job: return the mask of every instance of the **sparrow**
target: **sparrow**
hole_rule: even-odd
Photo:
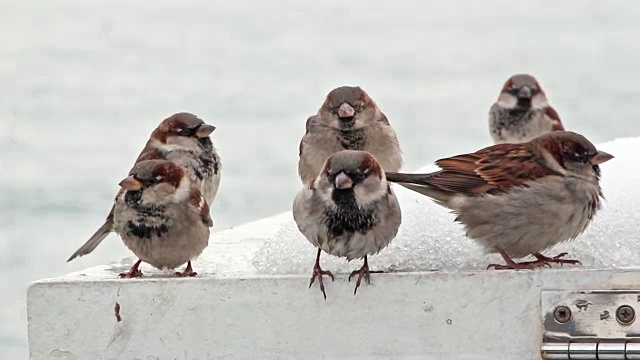
[[[187,172],[192,182],[198,187],[208,203],[212,204],[216,196],[220,181],[221,161],[211,140],[210,135],[217,127],[205,123],[202,119],[190,113],[183,112],[175,114],[164,120],[160,124],[152,133],[144,148],[137,159],[136,163],[143,160],[160,159],[171,161],[183,167]]]
[[[386,173],[387,179],[431,198],[438,204],[450,209],[457,214],[456,220],[464,225],[467,236],[477,241],[490,253],[499,253],[507,265],[490,264],[488,268],[503,269],[534,269],[551,263],[568,264],[580,263],[575,260],[561,259],[568,254],[563,253],[555,257],[546,257],[541,253],[559,243],[572,240],[583,233],[601,206],[603,195],[599,182],[601,173],[599,165],[613,158],[610,154],[600,151],[582,135],[572,132],[559,131],[544,134],[526,143],[498,144],[470,153],[437,160],[435,164],[443,170],[426,174]],[[517,263],[512,258],[521,258],[532,254],[537,261]]]
[[[358,275],[354,293],[355,295],[363,277],[370,284],[370,273],[381,272],[369,270],[367,256],[376,254],[388,245],[397,234],[401,221],[401,210],[395,195],[387,182],[381,165],[371,153],[353,150],[343,150],[328,157],[317,177],[309,186],[305,186],[297,195],[293,204],[293,216],[299,230],[317,250],[316,260],[309,286],[317,279],[325,300],[327,299],[322,277],[327,274],[333,281],[334,277],[330,271],[324,271],[320,265],[320,256],[322,251],[332,255],[345,258],[349,260],[364,258],[364,266],[350,274],[349,279]]]
[[[144,160],[162,159],[170,161],[183,167],[191,181],[201,192],[208,204],[212,204],[216,196],[220,181],[221,162],[216,150],[210,138],[210,134],[215,130],[214,126],[205,124],[203,120],[190,113],[183,112],[175,114],[162,121],[159,125],[151,134],[145,146],[136,160],[136,164]],[[91,253],[108,235],[114,231],[114,204],[103,225],[66,261],[68,262],[77,257]],[[120,197],[124,190],[120,189],[115,199]]]
[[[317,114],[308,118],[306,122],[306,134],[302,137],[299,147],[299,156],[298,171],[302,181],[306,185],[314,181],[322,168],[326,159],[334,153],[345,149],[369,151],[375,157],[385,171],[399,171],[403,163],[402,156],[397,137],[386,116],[381,111],[371,97],[361,87],[343,86],[330,91]]]
[[[516,74],[507,80],[497,100],[490,109],[489,116],[489,127],[494,143],[517,143],[526,142],[538,136],[548,132],[565,130],[558,114],[549,103],[544,91],[533,76],[526,74]]]
[[[120,274],[119,278],[132,278],[144,276],[138,267],[143,261],[159,269],[174,269],[187,262],[187,268],[182,272],[176,272],[175,276],[190,277],[198,275],[192,270],[191,260],[200,255],[207,246],[211,228],[213,224],[210,216],[208,203],[186,173],[183,168],[168,160],[143,160],[135,165],[129,173],[128,177],[122,180],[119,184],[123,190],[114,205],[113,227],[124,243],[139,259],[128,272]]]

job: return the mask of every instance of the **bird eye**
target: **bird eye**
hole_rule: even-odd
[[[363,104],[359,103],[357,105],[356,103],[353,107],[355,111],[360,112],[364,110],[364,108]]]
[[[589,160],[589,156],[587,152],[575,152],[574,155],[575,160],[582,163],[587,163]]]
[[[184,127],[186,128],[180,128],[176,129],[176,133],[181,136],[190,136],[194,133],[193,129],[191,129]]]
[[[366,178],[366,174],[363,172],[358,172],[356,175],[356,179],[359,180],[364,180]]]

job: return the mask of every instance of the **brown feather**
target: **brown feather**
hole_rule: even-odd
[[[528,181],[538,179],[556,173],[537,161],[530,161],[535,158],[529,144],[498,144],[480,150],[474,153],[460,155],[448,158],[437,160],[435,164],[443,169],[435,173],[400,176],[406,174],[387,173],[387,178],[394,182],[404,182],[430,186],[442,191],[458,193],[475,196],[489,194],[504,193],[515,187],[526,187]]]
[[[209,227],[213,227],[213,222],[210,216],[210,210],[209,206],[206,201],[202,196],[200,192],[197,188],[193,187],[191,190],[190,204],[193,206],[198,208],[202,219],[203,223]]]
[[[144,149],[134,163],[138,163],[145,160],[150,160],[163,159],[163,157],[160,153],[160,151],[156,148],[151,148],[153,149],[144,150]]]
[[[555,110],[553,107],[549,106],[545,109],[545,114],[549,119],[552,123],[552,131],[565,131],[559,115]]]

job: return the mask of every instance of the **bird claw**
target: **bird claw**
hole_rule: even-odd
[[[532,270],[540,268],[544,266],[552,267],[548,263],[541,261],[533,261],[531,262],[527,262],[508,264],[507,265],[493,264],[488,265],[486,269],[488,270],[492,268],[492,267],[496,270]]]
[[[310,289],[313,284],[316,278],[318,279],[319,286],[325,300],[326,300],[326,294],[324,285],[323,280],[323,276],[326,275],[330,277],[332,281],[335,281],[334,275],[329,271],[325,271],[321,269],[319,265],[314,266],[314,267],[312,276],[310,280],[309,287]]]
[[[531,270],[544,267],[545,266],[551,268],[551,263],[566,264],[580,264],[579,260],[561,259],[568,254],[564,252],[554,257],[548,257],[538,253],[531,254],[537,259],[535,261],[516,263],[503,251],[499,250],[506,262],[506,265],[493,264],[487,265],[487,270],[493,267],[496,270],[504,270],[508,269],[515,270],[520,270],[527,269]]]
[[[127,278],[141,278],[143,277],[143,273],[138,269],[132,269],[128,272],[118,274],[118,278],[122,278],[120,279]]]
[[[581,262],[577,260],[569,259],[561,259],[564,257],[568,255],[568,253],[564,252],[552,257],[548,257],[541,254],[534,254],[534,255],[538,260],[539,261],[543,261],[547,263],[557,263],[561,265],[566,264],[581,264]]]
[[[198,275],[198,273],[193,271],[188,271],[186,270],[182,272],[175,272],[175,276],[178,277],[194,277]]]
[[[143,274],[139,268],[140,263],[141,265],[141,260],[138,260],[131,268],[128,272],[122,273],[120,273],[117,277],[122,279],[127,278],[139,278],[143,277]]]
[[[355,296],[359,287],[361,283],[362,278],[364,278],[367,284],[370,285],[370,274],[373,273],[383,273],[383,271],[370,271],[368,265],[367,261],[365,259],[365,262],[361,268],[352,272],[351,273],[348,278],[349,283],[354,275],[358,275],[355,288],[354,291],[354,296]]]
[[[187,266],[183,272],[175,272],[175,276],[178,277],[194,277],[198,275],[197,272],[194,272],[191,265],[191,264],[190,260],[187,264]]]

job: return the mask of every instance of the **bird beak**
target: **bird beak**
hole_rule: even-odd
[[[339,107],[338,112],[338,116],[341,118],[349,117],[353,117],[355,113],[355,111],[352,106],[347,103],[344,103]]]
[[[596,155],[591,158],[590,162],[594,165],[598,165],[603,163],[613,158],[614,158],[614,156],[605,152],[601,151],[598,151]]]
[[[523,86],[519,89],[518,96],[519,98],[530,99],[532,96],[532,89],[527,86]]]
[[[346,189],[351,188],[353,187],[353,183],[352,179],[343,172],[341,172],[336,176],[335,181],[335,187],[339,189]]]
[[[132,176],[129,176],[120,182],[119,185],[126,190],[131,191],[137,191],[142,189],[142,184]]]
[[[209,136],[216,128],[215,126],[206,124],[204,124],[200,126],[196,132],[196,136],[199,138],[203,138]]]

